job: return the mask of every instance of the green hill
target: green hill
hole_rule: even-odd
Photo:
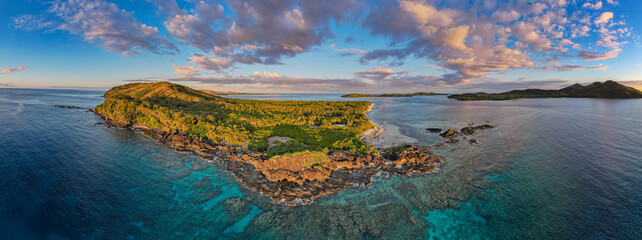
[[[523,90],[515,90],[507,92],[491,94],[482,92],[476,93],[457,94],[448,96],[448,98],[465,101],[484,100],[506,100],[524,98],[555,98],[559,97],[580,98],[604,98],[617,99],[642,98],[642,92],[634,88],[623,85],[611,80],[603,82],[595,82],[586,86],[579,84],[575,84],[568,87],[557,90],[527,89]]]
[[[373,152],[373,148],[364,144],[359,138],[362,132],[373,127],[365,114],[371,103],[364,101],[278,101],[223,98],[189,88],[181,85],[164,82],[154,83],[133,83],[115,87],[105,93],[105,101],[95,108],[95,112],[101,115],[110,123],[117,126],[150,130],[155,132],[183,134],[189,138],[204,140],[217,144],[229,144],[241,146],[262,152],[270,156],[292,152],[309,150],[318,151],[327,149],[331,151],[342,150],[363,154]],[[269,147],[267,139],[272,136],[287,137],[295,140]]]

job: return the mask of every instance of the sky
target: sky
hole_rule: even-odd
[[[636,0],[449,0],[233,0],[225,1],[203,0],[28,0],[18,1],[0,0],[0,88],[49,88],[102,89],[133,82],[169,81],[200,89],[265,93],[373,93],[430,91],[450,93],[477,91],[496,92],[527,88],[558,88],[577,83],[587,84],[596,81],[613,80],[642,89],[642,46],[639,39],[639,30],[642,26],[642,1]]]

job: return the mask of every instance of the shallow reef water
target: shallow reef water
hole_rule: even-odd
[[[221,166],[190,154],[176,153],[133,131],[92,125],[100,120],[93,114],[79,109],[55,109],[54,104],[91,108],[102,102],[101,91],[0,89],[0,231],[5,239],[225,239],[248,238],[279,239],[554,239],[641,239],[642,215],[642,104],[640,100],[567,99],[529,99],[495,102],[457,102],[442,96],[358,99],[372,101],[376,107],[367,115],[386,129],[381,135],[381,145],[408,144],[430,145],[443,141],[438,135],[424,130],[431,127],[460,129],[470,124],[494,124],[496,128],[478,131],[474,138],[481,141],[482,145],[472,145],[465,141],[434,150],[447,157],[439,172],[409,176],[378,176],[371,187],[352,186],[335,194],[322,197],[309,206],[288,207],[275,204],[244,186]],[[232,97],[267,99],[349,100],[330,95],[282,94]]]

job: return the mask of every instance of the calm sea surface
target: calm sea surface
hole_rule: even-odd
[[[369,188],[355,187],[319,199],[312,205],[291,208],[273,204],[245,187],[221,167],[189,154],[176,153],[133,131],[92,125],[100,120],[94,114],[83,110],[54,108],[54,104],[92,108],[103,101],[99,91],[0,89],[0,239],[158,239],[300,238],[470,239],[642,239],[642,100],[562,99],[532,99],[492,102],[457,102],[442,96],[365,99],[376,104],[368,116],[386,129],[381,136],[381,145],[408,143],[430,145],[443,141],[438,136],[422,130],[429,127],[460,128],[470,124],[494,124],[496,128],[479,132],[474,136],[484,144],[475,146],[464,142],[436,150],[447,157],[439,172],[421,176],[380,178]],[[284,94],[234,97],[264,99],[343,100],[336,95],[308,95]]]

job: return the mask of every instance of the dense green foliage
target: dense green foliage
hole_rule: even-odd
[[[382,154],[384,157],[389,158],[393,158],[393,157],[403,153],[411,149],[409,146],[401,145],[393,147],[391,147],[386,149]]]
[[[407,97],[422,96],[443,95],[448,95],[446,94],[430,92],[415,92],[417,93],[403,94],[359,94],[355,93],[351,94],[343,95],[340,97],[349,98],[359,98],[378,97]]]
[[[545,90],[537,89],[515,90],[502,93],[490,94],[482,92],[476,93],[471,93],[452,95],[447,97],[458,100],[470,101],[471,100],[506,100],[522,98],[543,98],[564,97],[587,98],[642,98],[642,92],[634,88],[625,86],[610,80],[603,83],[601,82],[596,82],[586,86],[575,84],[571,86],[557,90]]]
[[[320,151],[325,149],[334,151],[343,150],[359,153],[372,153],[377,150],[365,145],[359,138],[362,132],[373,127],[365,113],[371,103],[363,101],[275,101],[221,98],[180,85],[164,82],[156,83],[134,83],[116,87],[105,93],[106,101],[96,107],[96,111],[114,123],[124,126],[144,127],[163,132],[183,133],[192,138],[206,139],[216,143],[225,143],[246,146],[250,149],[264,152],[270,156],[306,150]],[[272,136],[290,137],[296,140],[270,147],[266,139]],[[346,127],[333,127],[334,124],[344,124]]]

